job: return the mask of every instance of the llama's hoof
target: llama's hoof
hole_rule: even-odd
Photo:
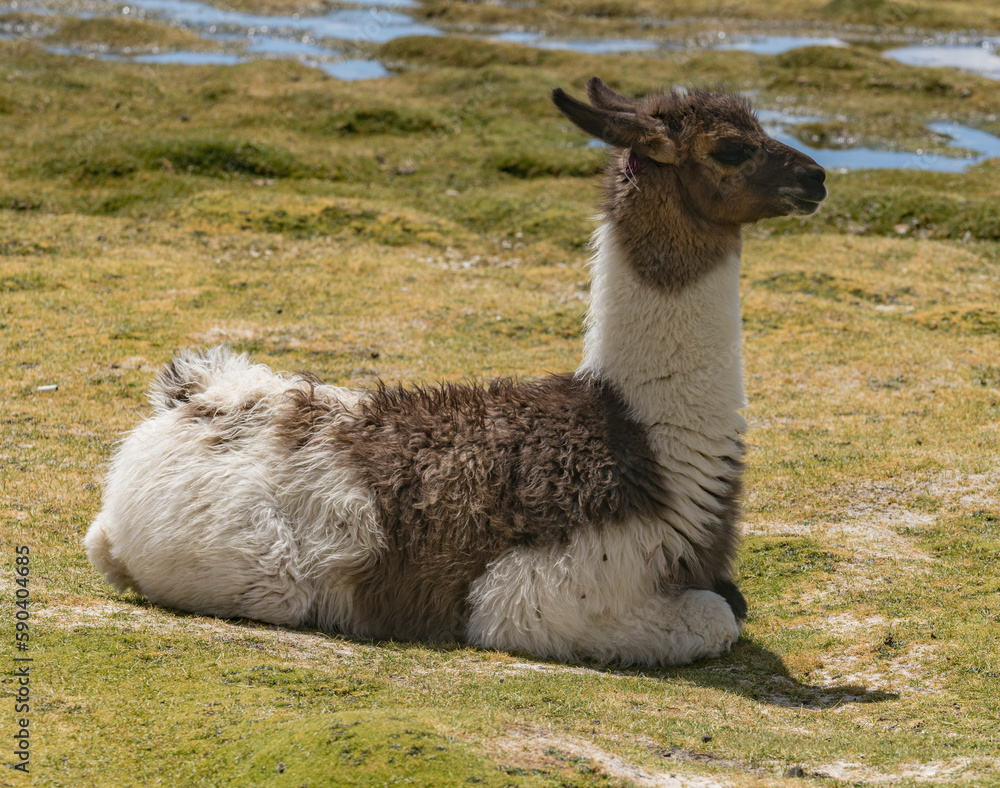
[[[684,593],[682,600],[682,605],[678,611],[679,617],[686,627],[690,640],[691,650],[684,662],[700,658],[714,658],[728,652],[742,634],[742,623],[735,617],[729,602],[720,594],[706,590],[691,590]]]
[[[719,578],[714,581],[712,591],[725,599],[731,609],[734,616],[741,625],[746,621],[748,613],[748,606],[745,598],[734,582]]]

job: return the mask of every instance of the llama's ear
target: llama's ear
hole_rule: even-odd
[[[665,164],[675,163],[677,158],[676,147],[658,124],[650,118],[641,116],[632,109],[625,111],[615,110],[592,106],[571,97],[558,87],[551,93],[552,100],[563,114],[585,133],[616,148],[629,149]]]
[[[635,112],[638,103],[616,92],[598,77],[594,76],[588,81],[586,90],[591,103],[594,107],[624,112]]]

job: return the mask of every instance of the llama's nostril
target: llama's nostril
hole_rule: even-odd
[[[810,171],[810,176],[819,183],[822,184],[825,182],[826,172],[824,168],[817,165],[814,170]]]

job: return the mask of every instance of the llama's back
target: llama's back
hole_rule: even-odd
[[[168,366],[161,370],[151,387],[149,397],[157,415],[169,411],[190,400],[192,396],[204,396],[207,391],[216,389],[227,380],[250,366],[245,357],[235,356],[220,347],[204,352],[186,351],[177,356]],[[118,591],[139,590],[139,586],[129,572],[116,547],[118,526],[123,518],[114,503],[118,492],[110,482],[116,474],[121,475],[122,458],[129,440],[118,450],[104,498],[104,506],[87,532],[84,543],[89,560]]]
[[[119,590],[134,589],[163,605],[225,617],[247,616],[277,623],[296,624],[309,604],[308,591],[300,584],[294,536],[280,515],[267,419],[253,417],[282,406],[289,389],[306,384],[300,379],[294,382],[221,347],[205,351],[184,351],[159,373],[149,392],[155,413],[130,433],[116,453],[106,478],[103,507],[83,540],[92,564]]]
[[[285,379],[277,375],[265,366],[252,364],[245,354],[237,355],[224,346],[203,350],[184,350],[162,369],[150,388],[149,397],[157,414],[174,409],[185,403],[196,402],[217,412],[244,407],[277,388],[285,386]]]

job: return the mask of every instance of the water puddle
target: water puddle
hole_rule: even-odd
[[[400,37],[418,35],[442,35],[438,29],[417,22],[411,17],[394,9],[414,7],[415,0],[353,0],[353,8],[336,9],[319,16],[299,15],[270,16],[225,10],[196,0],[130,0],[128,5],[99,5],[76,13],[76,17],[124,16],[162,21],[179,25],[218,45],[218,49],[207,51],[178,51],[125,55],[72,47],[46,47],[52,53],[128,62],[192,65],[233,65],[261,58],[289,58],[319,69],[342,81],[387,77],[391,73],[378,61],[348,58],[327,40],[379,44]],[[0,9],[45,14],[60,13],[57,9],[14,2]]]
[[[301,40],[293,38],[284,38],[266,34],[255,34],[248,37],[246,49],[250,53],[274,55],[289,57],[307,56],[326,57],[340,54],[337,50],[314,43],[307,36]],[[238,40],[242,40],[237,35],[233,37]]]
[[[541,49],[564,50],[596,55],[683,49],[682,45],[676,42],[638,39],[551,39],[540,33],[524,32],[509,32],[491,36],[489,40],[520,44]],[[714,49],[747,51],[759,54],[779,54],[793,49],[811,46],[827,46],[844,47],[849,45],[839,38],[826,36],[760,35],[729,35],[721,30],[711,38],[699,41],[698,46]]]
[[[1000,38],[988,38],[969,42],[942,43],[929,39],[918,44],[890,49],[883,52],[884,56],[906,65],[945,68],[955,68],[992,79],[1000,79],[1000,55],[996,54],[1000,46]],[[840,38],[831,36],[755,35],[730,35],[720,31],[718,43],[711,42],[707,45],[713,49],[746,51],[764,55],[777,55],[791,50],[808,46],[847,47],[850,43]]]
[[[959,173],[988,159],[1000,157],[1000,139],[988,133],[952,122],[934,122],[927,127],[936,133],[949,137],[954,148],[972,152],[964,155],[953,156],[915,151],[892,151],[878,150],[862,146],[843,149],[813,148],[788,132],[788,127],[807,122],[822,122],[822,118],[811,116],[795,116],[780,112],[763,110],[757,113],[761,123],[771,136],[809,155],[826,169],[841,172],[856,170],[885,169],[918,170],[936,172]]]
[[[338,9],[321,16],[305,16],[297,14],[286,16],[271,16],[230,11],[193,0],[131,0],[130,5],[142,10],[150,17],[177,23],[194,29],[201,34],[211,36],[221,32],[243,32],[249,36],[259,33],[296,33],[316,39],[330,38],[358,42],[384,43],[398,37],[418,35],[440,35],[440,31],[435,28],[415,22],[410,16],[380,7],[391,5],[386,3],[372,4],[369,8]]]
[[[46,50],[54,54],[81,56],[93,59],[123,62],[193,66],[202,65],[232,66],[252,61],[256,58],[234,52],[216,51],[186,51],[182,50],[132,55],[98,52],[69,47],[49,46]],[[381,78],[392,75],[379,61],[359,59],[331,59],[327,56],[334,54],[334,50],[324,50],[322,58],[296,57],[303,64],[320,70],[338,80],[349,81]],[[247,49],[255,53],[271,54],[271,47],[267,45],[259,48],[252,46]],[[295,50],[299,48],[279,46],[274,48],[278,57],[287,56],[286,49]],[[303,50],[309,50],[310,46],[302,46]]]
[[[930,40],[914,45],[886,50],[883,55],[906,65],[955,68],[994,79],[1000,79],[1000,38],[987,38],[970,42],[952,43],[940,43]],[[720,31],[708,37],[699,39],[695,46],[724,51],[743,51],[761,55],[777,55],[796,49],[814,46],[846,48],[852,44],[841,37],[813,35],[757,35]],[[683,45],[673,42],[637,39],[552,39],[540,33],[524,32],[509,32],[491,36],[489,40],[521,44],[541,49],[566,50],[595,55],[682,49]]]
[[[126,16],[155,19],[187,28],[219,46],[215,51],[155,53],[124,57],[91,50],[50,47],[48,51],[138,62],[201,65],[229,65],[257,58],[289,58],[323,70],[338,79],[367,79],[387,76],[389,72],[376,61],[349,59],[331,41],[380,44],[404,36],[443,34],[438,28],[418,22],[403,11],[417,5],[416,0],[351,0],[350,6],[337,8],[317,17],[298,14],[271,16],[227,10],[196,0],[129,0],[125,5],[106,0],[65,0],[34,0],[27,2],[0,3],[0,11],[25,11],[40,14],[73,14],[80,18],[104,16]],[[883,55],[905,65],[955,68],[1000,80],[1000,38],[960,39],[927,39],[920,43],[887,50]],[[683,48],[676,42],[642,39],[562,39],[531,32],[509,32],[490,36],[490,40],[520,44],[541,49],[573,51],[597,56]],[[699,47],[774,55],[809,46],[844,47],[850,43],[834,35],[761,35],[720,31],[697,43]],[[18,36],[37,37],[45,30],[18,31]],[[0,37],[9,37],[14,31],[3,30]]]
[[[748,36],[738,35],[728,36],[723,31],[719,35],[720,41],[712,45],[713,49],[745,51],[757,54],[768,55],[781,54],[795,49],[813,46],[840,47],[847,47],[848,43],[839,38],[827,36],[757,35]]]
[[[952,122],[935,122],[928,125],[933,132],[949,137],[956,149],[967,150],[973,153],[957,156],[925,153],[921,151],[884,151],[861,146],[843,149],[813,148],[788,132],[787,127],[810,122],[821,122],[825,119],[817,116],[796,115],[770,110],[759,110],[757,114],[762,125],[772,137],[807,154],[826,169],[838,172],[861,170],[893,169],[959,173],[974,165],[992,158],[1000,158],[1000,139],[988,133]],[[608,147],[605,143],[592,139],[587,146],[602,148]]]
[[[639,52],[678,47],[654,41],[635,39],[551,39],[540,33],[516,32],[508,32],[489,37],[493,41],[521,44],[535,48],[544,49],[571,51],[594,55],[617,54],[631,52]]]
[[[358,59],[348,59],[325,63],[309,63],[324,71],[331,76],[344,81],[371,79],[386,77],[391,74],[382,64],[377,61]]]
[[[913,66],[955,68],[992,79],[1000,79],[1000,56],[996,53],[1000,46],[1000,38],[984,40],[968,44],[929,44],[910,46],[888,50],[882,54],[903,64]]]
[[[885,51],[883,55],[906,65],[956,68],[993,79],[1000,79],[1000,38],[964,43],[942,44],[931,41]],[[673,42],[637,39],[552,39],[540,33],[522,32],[510,32],[491,36],[489,40],[521,44],[541,49],[566,50],[594,55],[616,54],[683,49],[682,45]],[[761,55],[777,55],[796,49],[815,46],[844,48],[852,43],[837,36],[728,34],[723,30],[709,37],[700,39],[695,46],[724,51],[743,51]]]
[[[173,51],[169,52],[156,53],[134,56],[128,59],[134,62],[153,64],[209,65],[235,65],[243,62],[244,58],[234,53],[216,52]],[[121,56],[122,60],[127,59]]]

